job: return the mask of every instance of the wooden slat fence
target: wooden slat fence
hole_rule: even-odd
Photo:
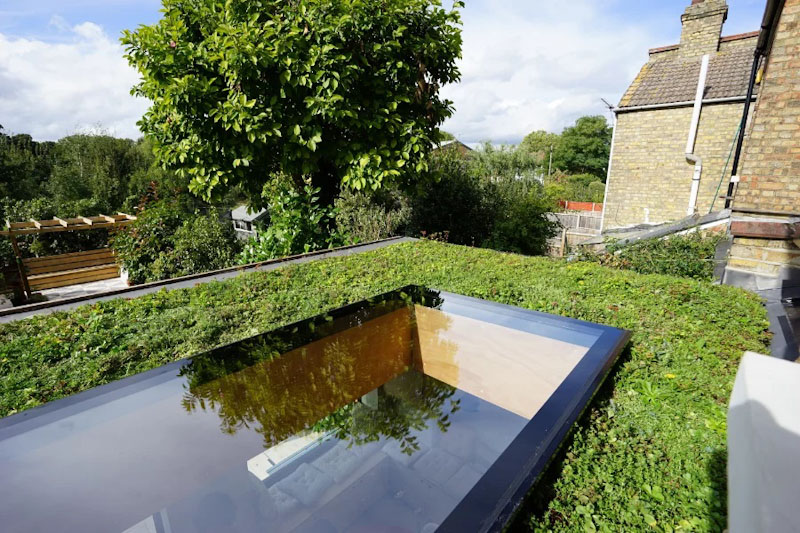
[[[547,216],[552,220],[557,221],[561,224],[562,229],[558,236],[553,238],[548,241],[548,255],[559,257],[563,257],[569,247],[593,237],[599,235],[602,221],[602,213],[590,213],[569,212],[567,213],[551,213]]]

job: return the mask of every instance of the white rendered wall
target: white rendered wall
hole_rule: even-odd
[[[800,493],[800,364],[749,352],[742,359],[736,378],[728,413],[728,477],[729,533],[776,532],[800,531],[800,505],[797,498]]]

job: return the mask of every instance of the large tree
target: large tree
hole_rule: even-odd
[[[136,141],[103,135],[74,134],[60,139],[54,147],[55,156],[48,189],[54,200],[58,203],[92,198],[109,210],[119,209],[129,194],[129,181],[133,173],[149,168],[148,159]]]
[[[163,18],[158,23],[125,33],[126,58],[143,76],[133,92],[153,102],[139,125],[154,141],[157,156],[164,165],[190,178],[190,190],[210,200],[234,185],[242,187],[255,207],[266,204],[261,192],[270,175],[283,173],[301,190],[308,181],[321,190],[320,202],[330,204],[343,184],[357,189],[378,188],[387,182],[409,180],[426,169],[426,155],[438,137],[438,127],[452,112],[451,102],[439,97],[440,86],[460,79],[456,63],[461,51],[459,0],[450,11],[435,0],[164,0]]]
[[[539,168],[547,172],[550,166],[550,157],[555,151],[561,140],[560,135],[542,130],[538,130],[530,133],[524,138],[519,147],[524,152],[531,154],[537,161]]]
[[[41,194],[43,186],[49,177],[51,170],[54,142],[35,142],[29,134],[6,135],[0,125],[0,199],[31,199]]]
[[[574,125],[565,129],[562,133],[554,153],[554,166],[570,174],[590,174],[600,179],[604,182],[606,178],[606,171],[610,154],[612,131],[604,116],[585,116],[578,119]]]

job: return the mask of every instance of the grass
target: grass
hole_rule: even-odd
[[[172,292],[161,292],[131,300],[115,300],[0,326],[0,415],[6,415],[181,358],[407,284],[421,284],[463,294],[633,330],[632,341],[601,396],[593,404],[542,485],[534,492],[516,525],[522,529],[568,531],[721,531],[725,526],[725,449],[726,407],[739,358],[744,350],[766,351],[768,339],[766,314],[757,297],[734,288],[661,275],[644,275],[606,268],[592,263],[568,263],[422,241],[397,245],[359,255],[323,260]]]

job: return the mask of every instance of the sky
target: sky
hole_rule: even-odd
[[[679,42],[681,14],[691,0],[467,0],[463,15],[463,58],[459,61],[462,82],[442,88],[443,95],[454,102],[455,113],[442,127],[466,143],[490,142],[516,144],[530,131],[543,130],[558,132],[584,114],[609,114],[601,97],[615,105],[644,62],[649,48]],[[119,38],[122,31],[159,20],[160,0],[0,0],[0,123],[6,132],[31,134],[36,140],[54,140],[73,133],[98,132],[133,138],[141,136],[136,124],[149,103],[129,94],[139,75],[125,62]],[[722,34],[729,35],[758,29],[766,0],[727,0],[731,10]]]

